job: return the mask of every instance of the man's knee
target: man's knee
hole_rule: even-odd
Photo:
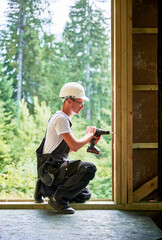
[[[93,163],[89,162],[83,162],[80,164],[79,171],[81,171],[85,172],[84,177],[84,179],[91,180],[94,178],[96,170],[97,170],[95,165]]]

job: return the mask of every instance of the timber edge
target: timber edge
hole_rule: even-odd
[[[135,202],[131,204],[117,204],[111,201],[89,201],[85,203],[73,203],[69,205],[74,208],[76,210],[141,210],[148,210],[146,211],[156,210],[161,211],[162,209],[162,202],[157,202],[153,203],[147,202]],[[1,211],[3,209],[7,210],[8,209],[39,209],[46,210],[51,209],[53,208],[49,206],[47,201],[46,201],[43,203],[36,203],[33,201],[0,201],[0,207]]]

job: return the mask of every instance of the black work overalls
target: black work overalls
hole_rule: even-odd
[[[89,162],[83,162],[80,160],[72,161],[68,161],[69,147],[63,139],[59,145],[52,153],[48,154],[42,154],[45,141],[45,137],[36,152],[37,156],[37,164],[38,178],[42,181],[41,188],[41,192],[44,197],[50,197],[53,195],[60,203],[65,204],[68,202],[76,201],[77,202],[84,202],[89,199],[91,195],[90,191],[86,187],[91,179],[92,180],[96,172],[96,168],[94,164]],[[69,120],[70,125],[71,127],[71,123]]]

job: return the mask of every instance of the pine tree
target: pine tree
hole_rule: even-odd
[[[37,87],[39,83],[40,75],[39,76],[40,69],[41,47],[42,42],[41,39],[44,32],[43,28],[46,24],[50,22],[50,18],[46,19],[41,17],[41,15],[48,6],[48,2],[45,0],[27,0],[29,1],[21,0],[9,0],[8,15],[8,23],[6,28],[1,33],[1,51],[4,62],[3,66],[5,69],[2,76],[7,76],[7,80],[11,80],[12,78],[14,91],[13,97],[19,102],[21,98],[25,98],[28,103],[33,105],[33,97],[37,92]]]
[[[60,90],[65,81],[69,81],[71,80],[67,80],[66,67],[66,62],[64,59],[64,44],[60,42],[56,42],[55,37],[53,34],[49,35],[45,34],[43,37],[43,45],[41,49],[41,55],[40,72],[40,76],[37,94],[39,101],[45,101],[46,103],[51,109],[54,112],[61,108],[61,103],[62,105],[61,99],[58,98]]]
[[[11,119],[11,118],[16,116],[16,103],[13,98],[13,90],[14,92],[12,85],[12,79],[8,80],[7,81],[7,76],[0,76],[0,101],[4,103],[3,104],[4,114],[9,117],[7,118],[5,118],[6,123],[9,123]],[[0,62],[0,71],[2,74],[0,75],[3,75],[4,68],[3,70],[2,65]]]
[[[110,58],[110,39],[108,35],[106,30],[107,28],[102,11],[96,8],[95,4],[91,3],[87,0],[79,0],[71,9],[69,16],[70,20],[66,25],[63,35],[66,46],[66,56],[68,64],[68,71],[71,76],[71,81],[79,81],[85,87],[87,96],[92,100],[86,106],[86,119],[95,122],[96,119],[100,119],[105,116],[105,110],[108,106],[108,104],[110,108],[109,100],[111,104],[111,97],[108,93],[110,88],[110,70],[109,66]]]

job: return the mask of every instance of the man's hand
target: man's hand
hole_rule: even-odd
[[[96,127],[94,126],[87,126],[86,130],[86,134],[90,134],[90,135],[94,136],[94,135],[96,131]]]
[[[95,136],[96,131],[96,127],[94,126],[87,126],[86,130],[86,134],[88,134],[92,135],[92,137],[89,142],[91,142],[92,138],[97,139],[94,141],[95,145],[96,145],[100,139],[100,136]]]
[[[96,137],[94,136],[96,131],[96,127],[94,126],[87,126],[86,131],[86,135],[88,138],[88,143],[90,143],[93,137],[94,138]]]
[[[100,137],[95,136],[96,131],[96,127],[94,126],[87,126],[86,131],[86,135],[89,135],[90,136],[89,143],[91,142],[92,138],[97,139],[93,142],[96,144],[97,144],[100,138]]]

